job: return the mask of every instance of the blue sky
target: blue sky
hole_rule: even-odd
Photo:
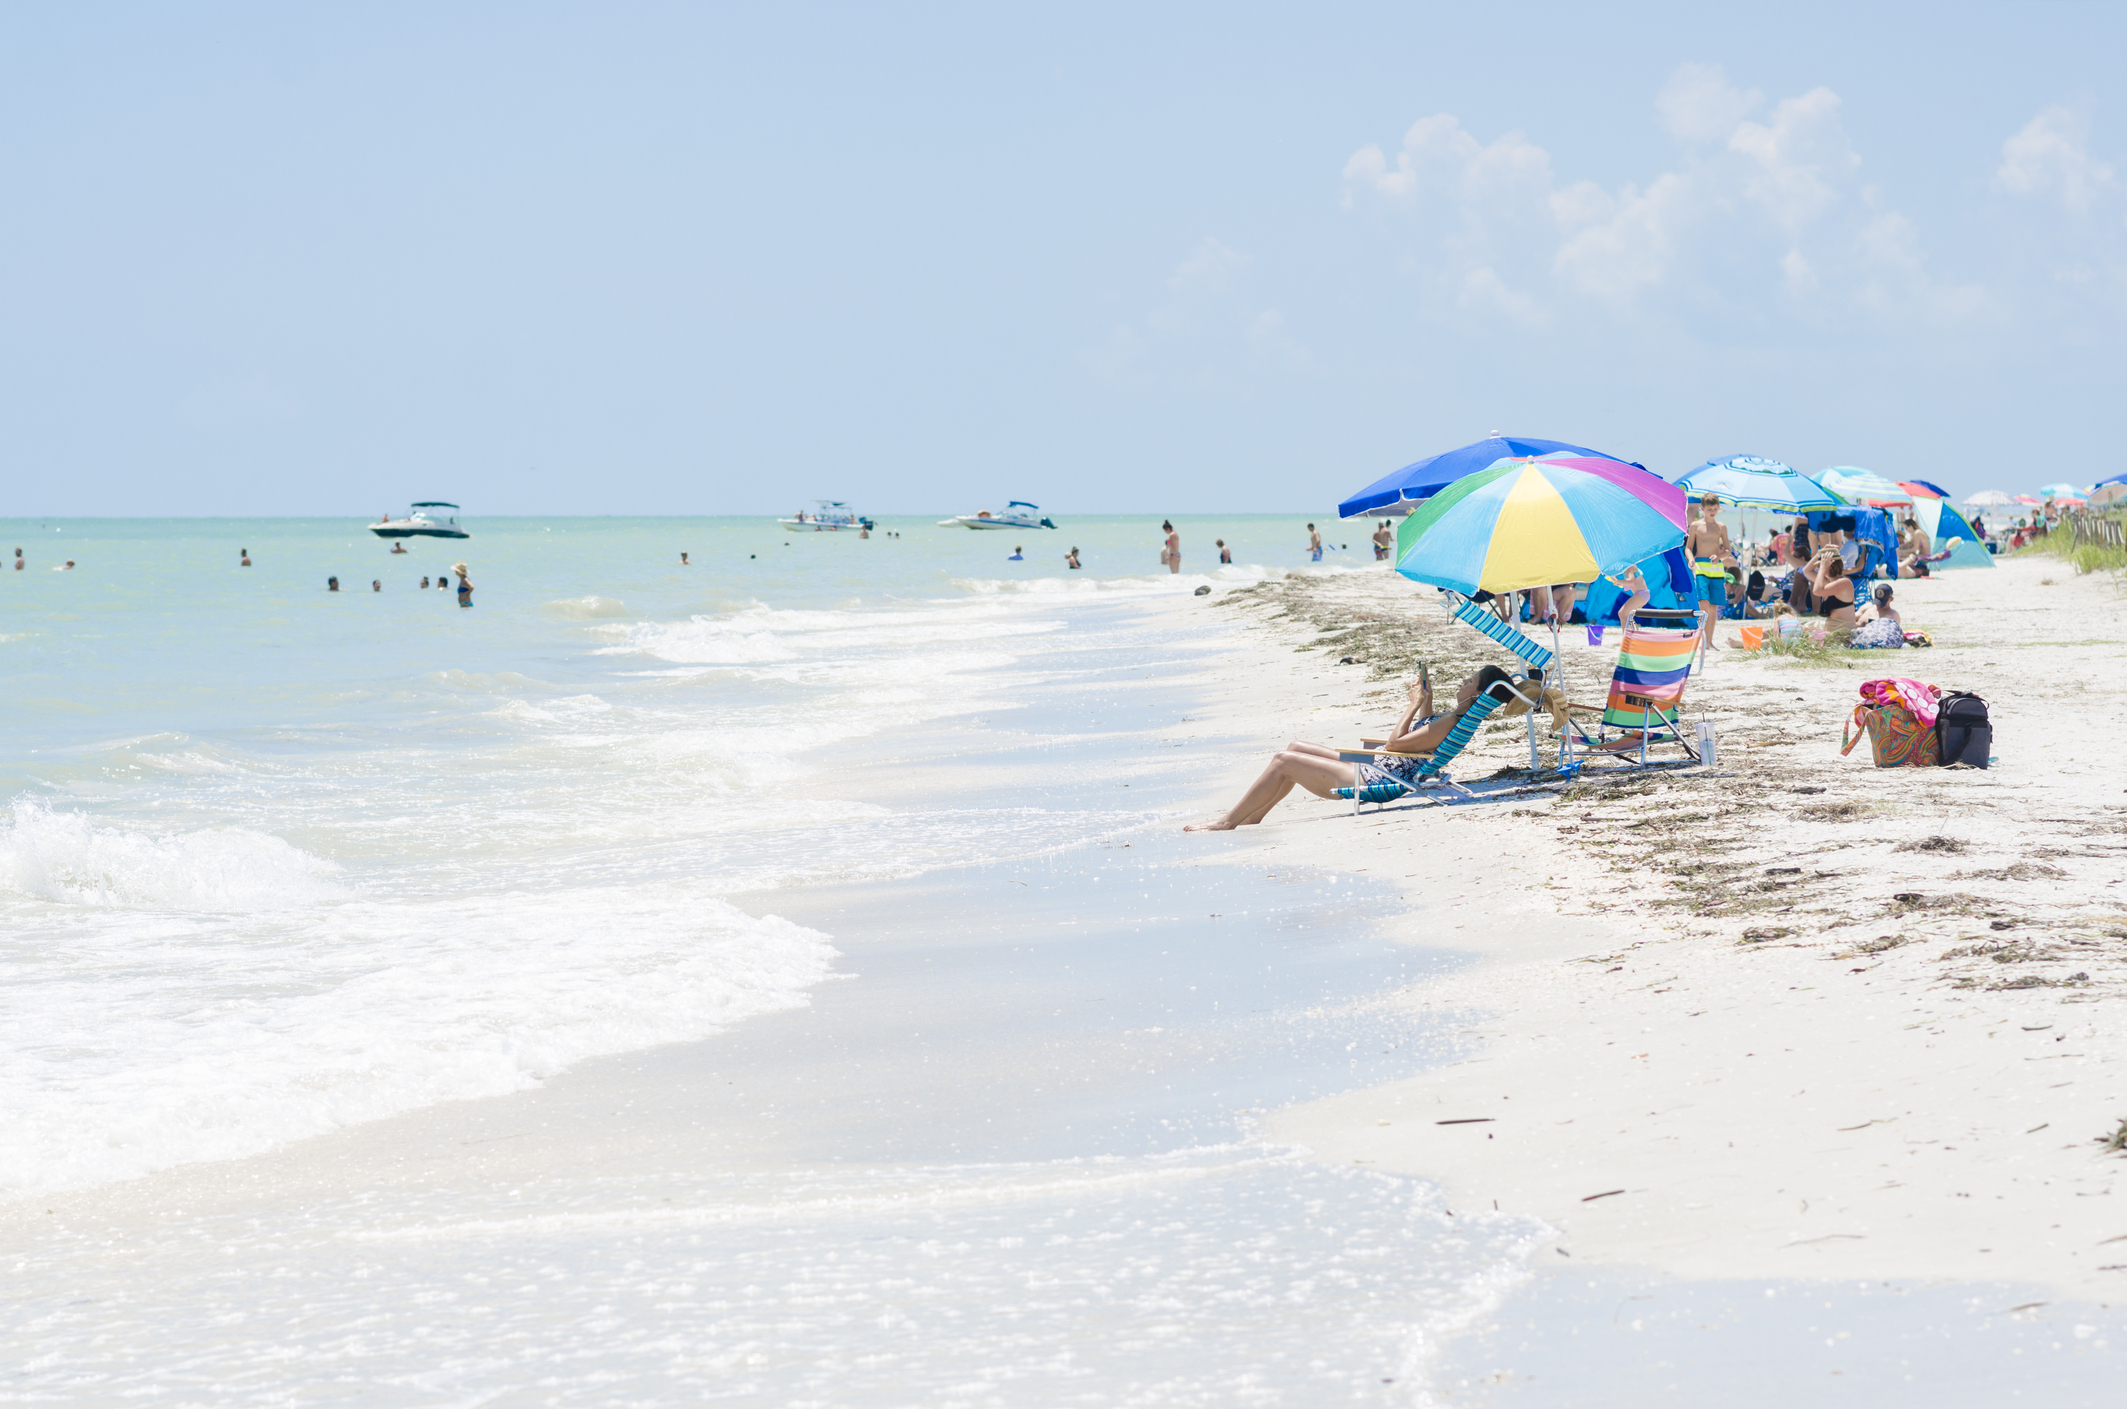
[[[2010,490],[2119,472],[2102,448],[2127,358],[2127,143],[2112,96],[2126,25],[2117,6],[1845,6],[1293,6],[815,7],[195,5],[14,7],[0,17],[0,514],[357,513],[439,496],[479,513],[769,513],[829,495],[881,512],[963,511],[1017,496],[1066,512],[1320,509],[1400,464],[1497,430],[1584,442],[1671,473],[1741,452]]]

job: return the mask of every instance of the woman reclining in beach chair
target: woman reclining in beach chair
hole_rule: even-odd
[[[1511,697],[1512,677],[1497,665],[1487,665],[1461,683],[1453,710],[1433,714],[1430,681],[1424,674],[1408,688],[1410,704],[1384,743],[1385,756],[1371,762],[1344,762],[1336,748],[1298,741],[1279,752],[1233,808],[1213,822],[1190,825],[1184,830],[1225,830],[1257,823],[1297,785],[1324,799],[1337,797],[1337,790],[1379,783],[1407,783],[1426,760],[1414,756],[1432,753],[1487,690],[1492,708]]]

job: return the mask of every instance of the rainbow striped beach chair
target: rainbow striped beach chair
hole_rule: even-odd
[[[1591,738],[1576,725],[1574,730],[1588,749],[1618,755],[1623,752],[1609,737],[1614,730],[1625,740],[1637,736],[1639,764],[1646,763],[1649,746],[1676,743],[1696,762],[1699,757],[1680,720],[1681,705],[1698,643],[1698,632],[1633,626],[1626,629],[1596,737]],[[1596,712],[1593,706],[1569,705],[1571,711]]]
[[[1339,759],[1350,763],[1373,762],[1384,757],[1422,758],[1414,784],[1382,783],[1334,790],[1337,798],[1351,798],[1355,816],[1363,803],[1383,804],[1409,792],[1436,785],[1450,787],[1473,799],[1477,795],[1448,776],[1445,769],[1467,746],[1485,720],[1506,702],[1497,685],[1477,698],[1430,755],[1394,754],[1384,750],[1362,750],[1340,751]]]

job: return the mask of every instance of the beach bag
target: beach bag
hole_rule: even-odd
[[[1987,705],[1982,698],[1972,693],[1959,691],[1945,694],[1939,703],[1935,727],[1938,761],[1943,766],[1961,765],[1983,769],[1988,767],[1991,751],[1991,728]]]
[[[1910,766],[1934,766],[1940,762],[1939,745],[1935,733],[1921,724],[1912,711],[1901,704],[1872,705],[1864,703],[1856,705],[1853,715],[1842,732],[1842,757],[1851,752],[1864,735],[1868,738],[1875,766],[1880,768]]]
[[[1904,678],[1871,680],[1858,687],[1861,698],[1842,733],[1842,757],[1851,752],[1864,734],[1868,738],[1876,767],[1933,766],[1940,762],[1939,744],[1933,727],[1938,713],[1938,688]]]

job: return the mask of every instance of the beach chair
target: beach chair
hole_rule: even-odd
[[[1682,699],[1698,643],[1696,630],[1669,630],[1636,626],[1626,629],[1605,706],[1569,705],[1568,710],[1600,714],[1596,736],[1591,737],[1576,723],[1573,729],[1589,752],[1622,756],[1611,737],[1613,730],[1622,740],[1637,736],[1639,764],[1646,764],[1649,747],[1675,743],[1697,762],[1699,757],[1681,722]]]
[[[1477,795],[1448,776],[1445,769],[1466,747],[1484,721],[1508,700],[1502,690],[1511,691],[1511,687],[1496,683],[1474,701],[1431,754],[1409,754],[1380,749],[1347,750],[1339,752],[1339,760],[1356,764],[1394,757],[1423,759],[1414,784],[1380,783],[1335,789],[1336,797],[1352,799],[1354,816],[1358,814],[1363,803],[1383,804],[1408,792],[1438,785],[1451,788],[1471,798]]]
[[[1471,600],[1449,592],[1451,618],[1471,626],[1524,661],[1529,669],[1520,685],[1529,684],[1529,675],[1540,673],[1546,683],[1552,681],[1551,666],[1557,655],[1552,648],[1543,645],[1514,625]],[[1541,765],[1536,728],[1536,707],[1528,709],[1528,743],[1532,771]],[[1540,707],[1540,701],[1531,702],[1527,693],[1517,690],[1516,695],[1525,702]],[[1538,687],[1529,692],[1541,697],[1543,689]],[[1563,761],[1563,735],[1561,757]]]

